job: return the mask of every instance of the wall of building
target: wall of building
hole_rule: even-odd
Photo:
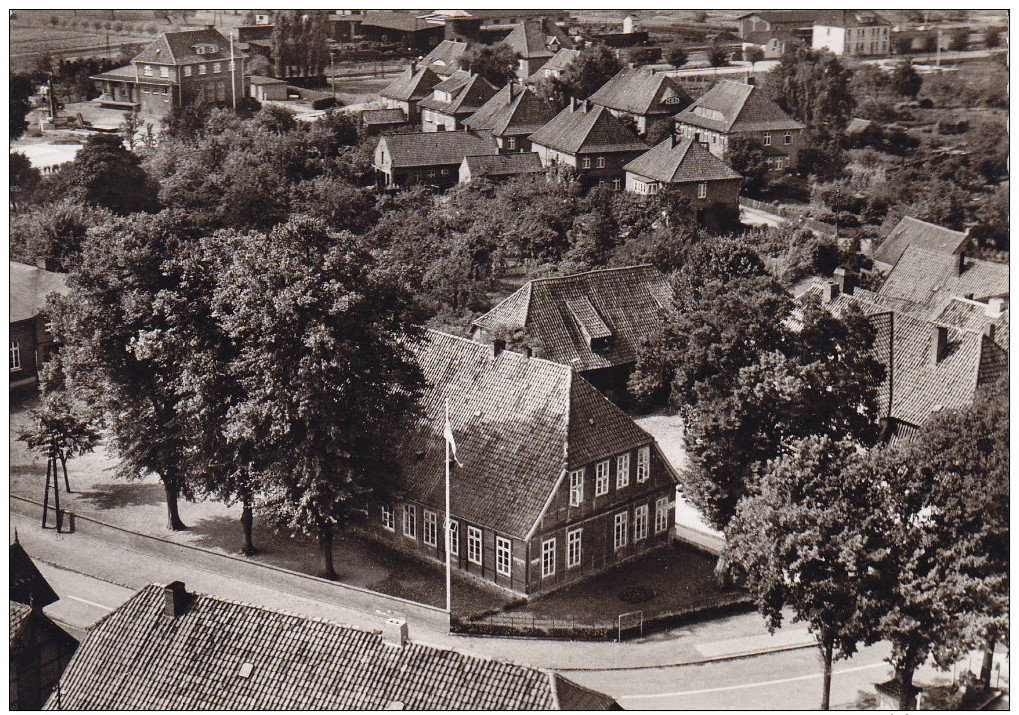
[[[787,166],[782,169],[793,169],[797,166],[801,129],[738,133],[742,136],[752,137],[757,140],[772,154],[779,154],[787,158]],[[716,157],[723,158],[728,148],[729,135],[678,122],[676,126],[676,133],[681,139],[690,138],[701,143]]]
[[[426,132],[449,131],[456,131],[459,127],[456,116],[442,113],[432,109],[422,108],[421,113],[422,127],[422,131]]]

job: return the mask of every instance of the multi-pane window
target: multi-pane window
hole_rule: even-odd
[[[153,76],[153,70],[151,66],[146,64],[143,68],[143,74],[146,76]]]
[[[598,157],[596,160],[596,164],[597,168],[604,168],[606,164],[605,163],[605,158],[603,157]]]
[[[792,143],[792,134],[790,131],[786,131],[784,135],[784,145],[788,145]]]
[[[580,565],[582,556],[582,528],[577,528],[567,532],[567,545],[566,564],[567,568],[572,568]]]
[[[707,191],[708,185],[705,181],[698,184],[697,196],[699,199],[703,199],[707,197]]]
[[[482,565],[482,533],[480,529],[472,526],[468,526],[468,560],[478,565]]]
[[[617,457],[617,465],[616,488],[620,489],[628,486],[630,481],[630,453],[625,453]]]
[[[459,554],[459,523],[454,520],[450,520],[449,527],[449,550],[451,555],[458,556]]]
[[[12,340],[10,343],[10,372],[21,370],[20,342],[16,340]]]
[[[573,470],[569,473],[570,487],[570,506],[575,507],[579,506],[583,503],[584,495],[584,469]]]
[[[669,503],[668,497],[662,497],[656,500],[655,519],[655,533],[657,534],[666,531],[668,527]]]
[[[165,78],[169,78],[169,68],[165,66],[160,66],[159,71],[160,77]]]
[[[542,542],[542,578],[548,577],[555,574],[556,538],[552,538]]]
[[[637,470],[636,479],[639,484],[647,481],[649,477],[650,446],[638,447],[637,458]]]
[[[199,75],[203,75],[207,74],[207,66],[204,64],[200,64],[199,63],[198,68]]]
[[[596,464],[595,496],[601,496],[607,494],[609,489],[609,459]]]
[[[511,542],[507,539],[496,536],[496,570],[499,575],[511,576]]]
[[[395,531],[395,520],[393,508],[391,505],[382,505],[381,509],[382,513],[382,523],[383,527],[391,531]]]
[[[405,536],[412,538],[416,538],[416,507],[413,505],[404,505],[403,510],[403,532]]]
[[[434,511],[424,510],[424,524],[423,539],[425,544],[431,546],[437,546],[437,515]]]
[[[221,63],[218,62],[213,64],[213,73],[219,73],[222,71],[222,67]]]
[[[772,137],[770,132],[765,132],[763,135],[763,146],[770,146]]]
[[[192,66],[185,66],[184,69],[184,75],[187,77],[191,77],[193,72],[193,70]]]
[[[647,504],[638,506],[635,510],[634,529],[634,542],[647,538],[648,534],[649,508]]]
[[[507,150],[512,151],[516,149],[516,137],[510,137],[506,139],[507,143]]]
[[[616,514],[614,520],[614,550],[619,550],[626,546],[628,542],[628,512],[624,511]]]
[[[619,191],[621,187],[621,180],[618,178],[614,179],[613,180],[613,188],[615,191]]]
[[[587,157],[583,158],[582,159],[582,168],[591,168],[591,159]]]

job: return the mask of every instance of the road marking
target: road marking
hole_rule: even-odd
[[[96,607],[109,612],[113,610],[113,608],[91,601],[74,596],[70,595],[67,595],[63,597],[66,598],[84,603],[88,605]]]
[[[649,699],[674,697],[713,693],[761,687],[814,679],[823,677],[823,673],[815,673],[807,675],[775,680],[713,688],[665,693],[638,695],[629,695],[617,696],[617,699]],[[882,662],[873,664],[833,671],[832,676],[848,673],[856,672],[881,667],[888,667],[887,663]]]

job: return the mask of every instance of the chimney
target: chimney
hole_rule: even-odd
[[[183,615],[186,612],[189,598],[184,582],[180,581],[175,581],[170,583],[163,588],[164,604],[164,613],[171,618],[176,618]]]
[[[417,69],[417,61],[416,59],[412,59],[410,63],[410,67],[412,75],[416,73]]]
[[[984,328],[983,333],[985,337],[992,341],[996,340],[995,339],[995,323],[988,323]]]
[[[570,108],[571,112],[576,110],[576,98],[571,96],[570,101]]]
[[[847,271],[844,267],[839,267],[834,272],[834,276],[835,280],[838,284],[841,293],[847,295],[852,295],[854,291],[856,282],[856,277],[854,273]]]
[[[506,340],[497,339],[493,341],[491,347],[492,353],[492,357],[498,357],[506,348]]]
[[[533,355],[533,349],[532,347],[528,345],[529,346],[525,346],[524,351],[525,357],[529,359],[534,356]]]
[[[406,621],[400,618],[388,618],[383,625],[382,635],[383,643],[391,647],[401,648],[406,644],[408,637],[408,627]]]
[[[965,264],[966,254],[964,250],[958,254],[957,275],[962,275],[965,269]]]
[[[582,110],[586,113],[588,112],[589,108],[589,103],[587,99],[584,99],[582,103]]]
[[[931,351],[931,366],[935,366],[944,358],[947,351],[948,343],[948,328],[944,326],[934,326],[934,331],[932,336]]]
[[[673,149],[678,145],[679,139],[674,131],[670,133],[670,145]]]
[[[512,79],[508,83],[509,90],[508,91],[508,97],[507,104],[510,105],[513,103],[514,95],[514,83]]]
[[[985,313],[988,317],[995,318],[999,317],[1003,312],[1005,304],[1005,299],[1001,297],[992,297],[987,302],[987,306],[985,309]]]
[[[837,282],[828,282],[823,286],[822,293],[822,302],[826,304],[829,303],[839,295],[840,287]]]

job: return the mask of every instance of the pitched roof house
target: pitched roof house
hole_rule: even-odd
[[[612,181],[616,190],[623,187],[624,175],[623,166],[648,148],[632,129],[615,117],[604,107],[593,105],[587,101],[579,102],[571,100],[571,104],[565,108],[550,121],[531,136],[531,145],[541,158],[543,165],[564,164],[575,168],[583,181],[588,184]]]
[[[473,338],[485,343],[508,331],[522,330],[536,354],[574,369],[601,389],[616,392],[625,389],[625,381],[636,359],[641,341],[655,333],[661,325],[663,311],[667,310],[672,300],[671,288],[663,274],[651,266],[634,266],[586,272],[569,276],[533,279],[473,323]]]
[[[443,81],[442,77],[427,66],[419,67],[413,64],[409,68],[399,75],[393,82],[380,92],[385,108],[402,110],[408,122],[415,122],[419,115],[418,105],[420,101],[431,96],[433,87]]]
[[[562,48],[570,46],[571,42],[562,30],[546,18],[529,18],[520,23],[501,41],[519,55],[518,78],[523,82],[540,69]]]
[[[450,424],[456,440],[459,464],[451,470],[454,566],[515,592],[534,593],[555,588],[666,543],[676,476],[652,437],[569,366],[509,349],[498,339],[489,345],[430,330],[413,349],[429,386],[421,400],[423,418],[400,442],[398,456],[402,469],[401,489],[395,503],[373,505],[370,517],[376,536],[418,555],[444,560],[444,539],[439,538],[444,507],[445,410],[448,399]]]
[[[89,710],[501,710],[606,709],[619,708],[610,697],[580,686],[552,671],[479,657],[408,641],[403,621],[385,624],[393,633],[364,630],[186,591],[181,581],[164,586],[148,585],[101,621],[78,651],[60,681],[60,701],[54,693],[46,709]]]
[[[935,315],[954,297],[966,297],[981,302],[988,302],[993,299],[1007,299],[1009,294],[1009,265],[968,257],[965,253],[951,254],[917,245],[908,245],[878,291],[881,296],[914,306],[913,312],[926,311],[926,315]]]
[[[824,12],[814,23],[812,33],[812,49],[829,51],[839,56],[864,56],[889,54],[890,48],[891,23],[880,15],[870,10],[833,10]]]
[[[527,79],[528,84],[537,84],[541,79],[553,77],[557,78],[561,76],[569,66],[580,54],[580,50],[568,48],[561,49],[550,59],[536,71],[531,74]]]
[[[427,67],[440,76],[447,77],[459,69],[460,57],[467,51],[468,42],[445,39],[421,59],[421,65]]]
[[[756,86],[728,80],[722,80],[675,117],[678,133],[683,137],[705,144],[712,154],[722,158],[728,146],[729,138],[737,135],[756,138],[764,148],[770,166],[775,172],[796,167],[799,136],[805,126],[791,118]]]
[[[375,149],[373,161],[377,185],[390,188],[418,183],[449,187],[458,182],[459,168],[466,156],[498,154],[498,147],[493,136],[486,132],[459,131],[455,132],[439,132],[396,134],[381,137]]]
[[[640,68],[625,67],[588,98],[593,104],[604,106],[616,116],[625,116],[633,118],[639,133],[644,135],[652,122],[670,117],[690,104],[692,100],[675,79],[663,74]]]
[[[537,154],[533,152],[519,152],[511,154],[502,154],[465,157],[459,169],[460,183],[466,183],[472,180],[484,178],[492,180],[527,174],[539,174],[545,171]]]
[[[435,47],[442,39],[444,32],[443,27],[439,24],[432,23],[415,13],[398,11],[368,11],[361,20],[359,31],[366,38],[373,41],[395,43],[420,51]]]
[[[66,294],[69,290],[66,283],[66,275],[38,267],[10,261],[10,364],[10,385],[12,389],[35,384],[39,371],[52,350],[53,340],[44,317],[47,298],[52,294]]]
[[[533,91],[525,87],[511,82],[500,90],[474,114],[464,120],[464,125],[472,130],[490,132],[496,139],[502,152],[530,152],[529,137],[553,118],[557,114],[551,105],[538,97]]]
[[[738,218],[738,201],[742,177],[701,145],[691,139],[678,140],[673,134],[626,165],[626,190],[643,195],[656,194],[662,186],[673,186],[689,201],[699,223],[720,229],[727,227]]]
[[[451,132],[462,128],[465,119],[476,112],[497,93],[497,89],[481,76],[465,70],[458,70],[432,88],[432,96],[420,101],[422,128],[424,132],[446,131]]]
[[[9,572],[10,592],[9,597],[11,601],[42,608],[55,602],[60,599],[50,585],[42,575],[20,542],[16,541],[9,546]]]
[[[969,240],[968,232],[959,232],[905,215],[876,249],[874,256],[875,267],[884,271],[890,270],[898,261],[908,246],[915,245],[949,254],[957,254],[963,251]]]

